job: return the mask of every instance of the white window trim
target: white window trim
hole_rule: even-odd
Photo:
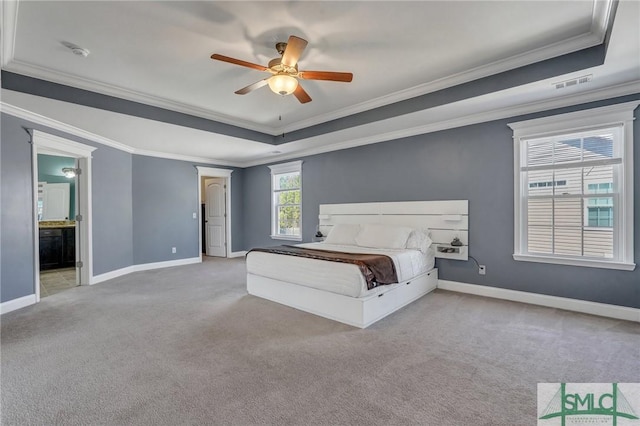
[[[303,160],[268,166],[271,171],[271,190],[270,194],[271,198],[271,238],[277,240],[302,241],[302,201],[303,197],[302,184],[302,166]],[[274,194],[273,179],[274,175],[286,173],[291,173],[294,172],[300,172],[300,201],[301,209],[300,216],[301,228],[299,236],[289,236],[277,235],[275,231],[276,229],[276,220],[277,216],[275,210],[273,192]]]
[[[624,103],[524,121],[507,124],[513,131],[514,149],[514,260],[623,270],[631,271],[635,269],[634,256],[634,223],[633,198],[634,194],[633,177],[633,131],[634,111],[640,104],[640,100]],[[595,128],[621,126],[624,142],[621,148],[622,154],[623,179],[619,203],[620,207],[616,216],[621,226],[619,249],[620,254],[618,259],[609,261],[603,259],[573,258],[554,255],[550,256],[529,254],[524,252],[522,245],[526,228],[522,226],[523,202],[521,195],[520,167],[521,155],[521,140],[558,134],[577,132]]]

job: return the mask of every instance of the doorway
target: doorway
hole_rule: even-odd
[[[233,170],[196,166],[198,173],[198,185],[199,203],[201,207],[199,224],[200,230],[200,257],[204,256],[231,257],[231,244],[232,240],[231,229],[231,174]]]
[[[37,153],[38,195],[36,209],[38,221],[39,282],[40,297],[46,297],[73,288],[79,284],[76,268],[76,202],[77,198],[76,189],[76,172],[79,168],[76,158],[71,157]]]
[[[35,130],[32,131],[32,166],[34,190],[33,206],[34,218],[34,275],[36,303],[42,298],[75,286],[91,284],[92,270],[91,205],[91,155],[96,148]],[[60,164],[63,159],[69,164]]]

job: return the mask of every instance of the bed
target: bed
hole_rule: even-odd
[[[247,255],[247,292],[253,295],[360,328],[365,328],[435,289],[438,281],[438,272],[435,263],[436,257],[465,258],[467,250],[468,201],[464,200],[386,203],[329,204],[320,206],[318,229],[326,236],[326,241],[282,247],[283,254],[265,249],[253,249]],[[323,256],[303,257],[286,252],[292,250],[299,252],[325,253],[363,253],[387,258],[395,274],[390,283],[381,284],[363,272],[363,265],[323,260]],[[455,247],[455,252],[449,252],[452,238],[457,236],[463,245]]]

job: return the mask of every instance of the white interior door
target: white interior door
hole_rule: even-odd
[[[69,215],[70,187],[70,183],[48,183],[43,186],[42,203],[42,220],[63,220],[68,219]]]
[[[215,256],[226,257],[226,196],[225,179],[219,178],[205,179],[206,190],[205,213],[206,243],[206,256]]]

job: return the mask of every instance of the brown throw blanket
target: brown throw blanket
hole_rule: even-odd
[[[392,259],[386,255],[350,253],[303,248],[295,246],[283,245],[267,248],[255,248],[249,251],[255,251],[286,255],[337,262],[353,264],[357,265],[365,278],[369,290],[380,285],[392,284],[397,283],[397,275],[394,264]]]

